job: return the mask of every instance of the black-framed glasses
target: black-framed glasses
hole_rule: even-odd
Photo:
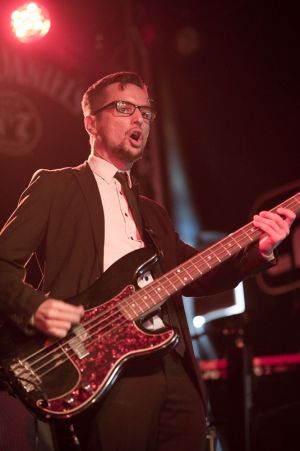
[[[156,116],[156,112],[153,107],[149,106],[139,106],[132,103],[128,101],[120,100],[116,100],[98,109],[92,113],[92,115],[96,115],[97,114],[103,110],[113,107],[120,113],[126,116],[128,116],[133,115],[137,108],[139,109],[143,118],[144,119],[150,122],[154,120]]]

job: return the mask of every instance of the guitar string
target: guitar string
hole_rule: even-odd
[[[85,323],[85,324],[89,324],[90,322],[91,326],[88,331],[100,324],[101,324],[101,320],[99,323],[93,324],[92,323],[98,320],[103,314],[98,315],[98,317],[94,318],[93,318]],[[32,365],[36,364],[39,360],[47,358],[51,353],[52,352],[56,352],[56,350],[54,350],[43,356],[41,358],[31,364]],[[107,315],[107,312],[116,310],[116,314],[120,313],[118,307],[113,307],[105,312],[103,313]],[[253,230],[257,231],[257,229],[255,230],[254,226],[250,223],[243,227],[242,229],[246,232],[246,228],[249,227]],[[126,298],[121,300],[124,304],[127,303],[127,307],[131,301],[130,299]],[[75,339],[80,337],[80,334],[74,336],[68,341],[70,342]],[[87,334],[87,330],[85,329],[82,333],[82,335],[86,335]],[[107,327],[113,324],[112,322],[107,324],[104,326]],[[139,291],[130,296],[128,297],[132,297],[136,294],[139,294]],[[127,320],[126,321],[122,323],[117,325],[117,327],[123,325]],[[60,345],[57,349],[69,343],[67,342],[63,345]],[[37,352],[42,352],[47,350],[49,349],[44,349]],[[32,356],[30,356],[24,361],[28,361]],[[153,289],[151,290],[156,292],[156,288],[151,288]],[[63,349],[61,355],[65,355],[65,351],[64,353]],[[92,338],[92,335],[87,338],[89,339]],[[98,329],[97,333],[101,332],[101,330],[99,331]],[[72,353],[76,356],[76,352]],[[46,365],[48,365],[50,361],[48,361]],[[107,317],[104,319],[106,320],[109,318]],[[166,273],[162,278],[167,275]],[[117,317],[113,320],[116,321]],[[113,330],[115,329],[111,329],[110,332]],[[55,356],[57,357],[57,353]],[[150,286],[149,284],[148,289]],[[38,371],[39,369],[35,370]],[[122,315],[119,316],[122,317]],[[68,360],[68,358],[65,359]]]
[[[64,346],[68,344],[73,340],[80,337],[81,335],[85,335],[90,330],[84,329],[81,333],[77,334],[73,337],[64,343],[60,345],[55,349],[49,352],[49,347],[45,349],[45,348],[27,357],[25,361],[27,361],[31,366],[35,364],[39,361],[48,357],[51,353],[51,352],[55,353],[59,348]],[[107,310],[103,313],[101,313],[97,316],[81,324],[85,326],[90,324],[93,328],[94,327],[101,324],[101,322],[94,324],[101,316],[107,315],[108,312],[114,312],[114,309],[117,315],[119,312],[118,306],[113,306],[112,308]],[[140,291],[138,291],[132,295],[130,295],[130,300],[128,297],[120,301],[129,306],[132,302],[132,298],[136,295],[135,297],[141,297]],[[38,352],[48,351],[48,354],[45,354],[38,359],[34,362],[30,363],[29,360],[35,356]],[[157,294],[156,287],[151,287],[150,285],[146,288],[151,288],[148,292],[150,291],[149,296],[150,298],[153,293]],[[173,274],[172,277],[177,279],[172,284],[177,290],[176,283],[178,279],[178,274]],[[185,269],[185,271],[189,270],[195,265],[191,265]],[[105,321],[113,316],[112,315],[103,318]],[[222,253],[225,255],[228,255],[227,251]],[[111,324],[106,324],[105,327],[109,326]],[[53,346],[57,346],[57,343],[54,343]],[[207,268],[208,264],[205,264],[205,268]],[[171,293],[167,292],[168,297]],[[115,321],[116,319],[114,316],[113,320]],[[199,271],[195,274],[198,275]],[[167,281],[170,281],[170,277]],[[63,354],[63,350],[62,352],[61,356]]]
[[[41,357],[44,359],[51,354],[49,353]],[[94,320],[94,317],[91,321],[92,323],[95,319],[96,321],[99,317],[99,315],[97,319],[97,316]],[[75,337],[72,337],[70,341],[76,339],[76,335]],[[83,334],[85,334],[88,332],[85,330],[84,329]],[[97,324],[92,324],[92,327],[94,327],[98,324],[96,323]],[[110,326],[109,322],[108,324],[105,325],[105,327]],[[126,300],[128,305],[128,299],[125,299],[125,302]],[[63,350],[61,355],[65,355],[64,354]],[[50,364],[49,363],[49,361],[48,361],[46,365]],[[55,352],[56,352],[56,350],[52,351]],[[34,364],[37,362],[32,363]],[[112,311],[114,310],[112,309],[111,309]],[[114,321],[116,320],[115,318]],[[87,337],[90,338],[92,337]],[[75,352],[74,353],[76,356]],[[58,347],[57,349],[59,349]],[[107,321],[107,318],[106,319]],[[99,331],[98,332],[99,334]],[[57,357],[57,354],[56,355]]]
[[[76,335],[61,345],[57,345],[57,342],[52,345],[57,347],[49,352],[50,347],[41,349],[32,355],[27,357],[25,360],[31,367],[35,372],[39,371],[43,368],[47,366],[55,360],[60,361],[61,364],[68,360],[67,356],[63,361],[61,357],[66,355],[66,351],[60,349],[69,344],[69,346],[73,339],[79,338],[79,340],[81,335],[86,335],[90,330],[104,322],[113,317],[113,321],[115,321],[119,318],[117,316],[120,312],[118,306],[114,306],[110,309],[91,319],[86,321],[85,323],[80,323],[85,326],[90,325],[89,329],[84,329],[81,334]],[[42,365],[34,370],[33,366],[39,362],[44,360],[48,358],[53,353],[53,359],[47,361]],[[176,284],[178,280],[178,274],[173,274],[172,277],[175,283],[171,282],[173,286],[177,289]],[[106,323],[102,329],[98,330],[93,334],[99,333],[106,328],[113,324],[113,322],[109,323]],[[133,300],[126,298],[120,301],[128,306]],[[148,291],[150,298],[151,296],[151,292],[157,294],[156,288],[152,288],[150,285],[147,287],[152,289]],[[33,362],[29,360],[38,354],[44,353],[42,352],[46,352]],[[107,315],[107,312],[112,312],[114,315],[107,316],[101,320],[98,321],[101,316]],[[76,354],[72,349],[67,351],[70,356],[76,356]],[[140,292],[138,291],[129,297],[131,298],[136,294],[140,298]],[[190,268],[194,269],[194,264],[188,266],[186,270],[190,270]],[[94,336],[89,336],[84,340],[90,339]],[[122,325],[123,323],[117,325],[117,327]],[[200,274],[197,270],[196,275]],[[60,354],[56,353],[61,350]],[[51,371],[51,368],[47,371],[47,372]],[[204,268],[203,261],[201,262]],[[225,251],[223,255],[226,255]],[[120,314],[119,317],[123,317]],[[20,373],[21,376],[24,373]],[[207,265],[204,266],[207,268]],[[53,369],[56,367],[55,365]]]
[[[54,369],[58,365],[55,365],[43,374],[38,374],[38,370],[39,371],[46,367],[53,362],[58,361],[62,364],[70,359],[68,358],[78,357],[75,350],[71,347],[68,350],[64,349],[62,345],[58,345],[57,350],[54,352],[52,351],[45,356],[44,356],[38,360],[43,360],[48,357],[52,354],[53,358],[49,360],[33,371],[37,374],[37,376],[41,377]],[[118,310],[115,316],[114,322],[123,317],[126,320],[110,328],[106,331],[104,330],[113,325],[113,322],[106,324],[101,329],[94,332],[86,337],[80,344],[92,345],[94,342],[100,339],[109,333],[112,333],[117,327],[122,326],[127,322],[131,322],[122,316]],[[85,334],[86,334],[99,325],[102,322],[91,325]],[[95,335],[95,340],[90,341],[93,337]],[[63,355],[65,357],[62,361],[61,359]],[[101,337],[96,336],[101,333]],[[60,354],[54,353],[60,351]],[[105,332],[103,335],[103,330]],[[36,361],[34,364],[38,363]]]
[[[31,367],[39,361],[43,361],[53,353],[52,359],[48,360],[38,368],[34,369],[35,373],[40,377],[44,376],[56,368],[57,368],[57,364],[62,364],[67,361],[71,358],[75,356],[76,358],[76,352],[72,348],[68,350],[60,349],[63,347],[59,345],[55,350],[44,355],[31,364]],[[88,345],[92,345],[95,341],[99,341],[98,334],[108,328],[109,328],[104,335],[103,333],[101,339],[108,333],[112,333],[117,328],[124,325],[125,323],[130,321],[126,320],[112,328],[110,327],[114,322],[107,323],[99,331],[99,329],[91,335],[87,335],[85,341]],[[82,333],[86,334],[89,332],[102,322],[95,323],[95,319],[99,319],[99,316],[94,319],[86,322],[86,323],[90,322],[90,328]],[[49,368],[44,373],[38,374],[38,372],[50,365],[53,361],[55,366]],[[114,317],[114,321],[120,318],[122,318],[118,309],[114,309],[116,310],[116,314]],[[112,314],[111,316],[104,319],[106,321],[111,318]],[[57,350],[61,350],[60,354],[57,353]],[[93,337],[94,334],[96,339],[91,340]],[[74,340],[75,336],[70,341]],[[109,310],[113,312],[113,309]]]
[[[71,356],[72,358],[72,352],[68,351],[68,353],[64,360],[65,361],[59,361],[59,364],[61,364],[70,359]],[[44,373],[39,376],[42,377],[57,367],[57,365],[54,365],[54,367],[50,368]],[[112,329],[109,330],[110,333],[118,327],[119,327],[125,323],[126,323],[126,321],[118,325]],[[95,340],[91,340],[89,344],[90,346]],[[93,324],[91,329],[97,325],[97,323],[95,324]],[[90,339],[91,339],[93,335],[92,335],[87,338]],[[110,326],[109,322],[105,327]],[[73,353],[76,357],[76,353],[74,351]],[[49,360],[46,365],[46,366],[49,365]],[[97,336],[96,339],[97,340],[99,341]],[[65,352],[63,352],[63,355],[65,355]],[[104,330],[104,329],[105,328],[101,329]],[[99,333],[99,331],[96,332]],[[39,369],[35,370],[38,371],[38,370]],[[44,358],[46,357],[45,355]],[[116,319],[115,320],[116,322]],[[128,323],[128,320],[127,321]],[[86,334],[86,331],[85,332]]]
[[[93,334],[88,336],[84,341],[87,342],[87,346],[92,345],[95,341],[99,341],[109,333],[111,333],[118,328],[125,325],[126,323],[130,323],[130,321],[123,317],[118,308],[114,320],[115,321],[118,319],[124,318],[125,321],[121,322],[112,328],[109,326],[113,325],[113,322],[105,323],[101,330],[97,329]],[[71,349],[61,353],[59,357],[63,355],[65,356],[65,359],[59,361],[60,365],[61,364],[67,361],[71,358],[75,356],[76,358],[76,353],[71,347]],[[54,367],[50,368],[43,373],[38,376],[43,377],[57,367],[54,364]],[[53,358],[52,361],[48,361],[43,365],[34,371],[37,372],[46,367],[53,361]],[[99,323],[94,324],[90,324],[89,332],[99,324],[101,324],[101,320]],[[103,335],[103,332],[99,340],[98,334],[103,331],[108,328],[109,328]],[[54,361],[58,359],[54,355],[54,357]],[[94,340],[92,339],[94,334],[95,336]],[[123,301],[127,301],[126,297]],[[99,319],[99,315],[96,319]],[[157,290],[151,290],[156,291]]]
[[[61,354],[60,355],[54,354],[53,358],[54,357],[57,361],[57,358],[60,359],[60,362],[63,363],[63,361],[61,361],[61,356],[64,355],[65,357],[65,352],[62,348]],[[36,364],[38,360],[39,361],[45,359],[49,356],[50,356],[51,352],[48,352],[48,354],[44,354],[41,358],[32,363],[32,365]],[[53,359],[52,360],[48,361],[43,365],[35,370],[36,372],[40,370],[42,368],[49,365],[49,363],[51,363]],[[89,321],[91,324],[99,319],[99,314],[98,317],[94,318],[91,320],[86,322],[87,325]],[[92,324],[92,326],[89,330],[101,323],[101,321],[97,324]],[[59,347],[52,351],[52,353],[57,351],[58,348],[59,350],[61,347],[60,345]],[[76,339],[76,336],[71,338],[69,342],[70,342],[75,339]],[[104,326],[106,327],[110,326],[110,322]],[[83,334],[87,334],[86,328],[83,332]],[[128,299],[125,298],[125,302],[126,300],[128,305]],[[88,339],[92,338],[92,336],[88,336]],[[64,361],[68,360],[67,356]],[[109,319],[106,316],[105,320]],[[48,372],[51,371],[51,367],[48,371]],[[117,310],[117,315],[119,312],[117,308]],[[112,312],[113,310],[114,306],[111,310]],[[116,318],[114,318],[114,321],[116,321]],[[76,355],[75,351],[73,355]],[[54,368],[57,366],[55,364]],[[99,330],[96,332],[99,333]]]
[[[93,345],[96,342],[101,342],[101,339],[107,335],[108,335],[115,331],[119,328],[121,327],[123,328],[126,323],[131,323],[131,321],[130,320],[126,320],[122,322],[113,327],[101,334],[101,337],[98,337],[96,332],[89,337],[86,341],[87,341],[93,337],[93,335],[95,336],[93,340],[90,341],[86,344],[89,346]],[[59,360],[59,365],[61,365],[66,362],[75,357],[77,357],[76,352],[71,349],[61,354],[66,357],[62,360]],[[38,377],[41,378],[45,376],[57,368],[58,365],[54,365],[47,370],[40,374],[37,374]],[[35,369],[35,373],[46,367],[48,364],[44,365],[36,370]],[[120,314],[120,318],[124,318],[121,316]]]

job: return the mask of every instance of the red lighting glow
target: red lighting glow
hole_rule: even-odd
[[[51,24],[50,17],[48,12],[45,7],[41,6],[34,2],[30,2],[23,5],[19,7],[19,8],[12,12],[11,17],[11,26],[12,30],[18,39],[23,43],[27,43],[38,40],[44,37],[48,32],[50,28]]]

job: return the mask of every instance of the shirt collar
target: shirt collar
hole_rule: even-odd
[[[90,154],[88,158],[88,163],[93,173],[94,173],[103,179],[107,184],[111,183],[111,182],[114,177],[114,176],[119,170],[118,168],[108,161],[94,155]],[[130,181],[131,183],[130,172],[131,171],[126,171],[128,175]]]

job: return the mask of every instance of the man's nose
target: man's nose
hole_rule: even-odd
[[[144,119],[139,108],[136,108],[135,112],[133,113],[132,118],[133,122],[137,124],[142,125],[142,124],[144,120]]]

